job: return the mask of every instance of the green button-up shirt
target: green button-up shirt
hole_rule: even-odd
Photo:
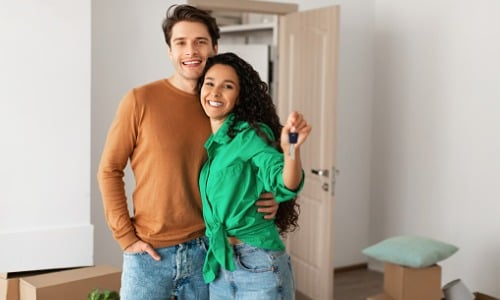
[[[255,202],[264,191],[272,192],[277,202],[281,202],[293,199],[302,188],[304,179],[302,174],[302,181],[298,189],[294,191],[287,189],[284,184],[282,175],[284,163],[283,154],[265,142],[247,122],[239,122],[236,127],[237,134],[232,140],[227,134],[229,124],[234,117],[230,115],[216,133],[211,135],[205,144],[208,155],[208,159],[201,171],[199,180],[206,230],[210,243],[203,270],[203,275],[206,282],[214,281],[221,265],[224,269],[232,271],[236,269],[233,260],[233,250],[227,239],[228,236],[233,236],[252,246],[275,251],[285,249],[277,228],[273,220],[266,220],[261,213],[257,212]],[[269,137],[273,137],[271,129],[262,123],[261,128]]]

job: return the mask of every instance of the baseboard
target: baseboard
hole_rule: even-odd
[[[368,263],[358,263],[360,264],[355,264],[347,266],[342,267],[338,267],[334,269],[334,274],[351,271],[358,270],[368,269]]]
[[[384,269],[384,265],[382,261],[377,260],[373,259],[369,259],[368,262],[368,269],[374,271],[382,272],[383,274]]]

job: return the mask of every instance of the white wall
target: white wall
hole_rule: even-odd
[[[337,178],[335,212],[335,226],[334,263],[335,267],[341,267],[364,263],[366,259],[360,251],[369,244],[370,193],[371,137],[373,86],[373,36],[372,31],[374,15],[373,0],[345,0],[338,3],[341,7],[340,17],[341,21],[340,25],[339,58],[338,84],[339,88],[337,103],[337,168],[341,171]]]
[[[92,265],[93,227],[90,223],[90,44],[90,1],[82,0],[69,2],[64,0],[40,1],[1,0],[0,5],[0,104],[2,136],[0,140],[0,175],[1,189],[0,230],[0,272],[9,272]]]
[[[100,0],[92,0],[92,7],[92,157],[91,161],[92,201],[92,222],[96,228],[94,253],[96,264],[110,264],[120,268],[122,261],[121,250],[111,234],[105,221],[100,194],[96,177],[98,165],[108,130],[120,101],[127,91],[137,86],[162,78],[170,76],[174,70],[169,60],[161,26],[166,10],[170,5],[180,3],[176,1],[150,0],[146,1]],[[128,167],[126,178],[127,195],[130,201],[134,183],[132,173]]]
[[[498,182],[500,170],[500,18],[500,2],[493,0],[478,0],[473,2],[461,0],[427,0],[415,2],[387,0],[376,2],[375,51],[375,86],[373,139],[371,243],[397,234],[417,234],[432,237],[457,245],[460,249],[454,256],[442,262],[443,272],[443,284],[460,277],[471,290],[478,290],[499,296],[500,260],[500,224],[498,220],[500,209]]]

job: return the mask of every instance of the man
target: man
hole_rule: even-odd
[[[109,131],[98,171],[98,180],[102,195],[105,215],[114,237],[124,251],[122,281],[120,295],[122,300],[139,299],[208,299],[208,288],[203,279],[201,270],[207,249],[198,183],[199,170],[207,158],[203,145],[211,132],[208,119],[202,109],[195,91],[197,80],[204,68],[207,58],[217,53],[219,30],[214,18],[204,11],[188,5],[177,5],[169,8],[163,26],[169,56],[176,71],[169,79],[159,80],[131,90],[121,102]],[[127,206],[123,179],[124,169],[129,159],[136,183],[133,195],[134,215],[130,218]],[[276,213],[277,205],[274,200],[262,200],[260,211],[268,213],[264,218],[273,218]]]

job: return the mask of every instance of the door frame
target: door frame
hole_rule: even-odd
[[[264,1],[240,0],[236,1],[232,0],[187,0],[187,4],[192,5],[204,10],[213,11],[224,11],[245,12],[262,13],[269,14],[282,15],[292,13],[298,11],[298,4]]]

